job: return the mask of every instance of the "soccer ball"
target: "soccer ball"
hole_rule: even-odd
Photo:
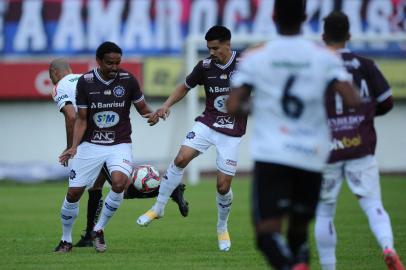
[[[135,166],[132,176],[133,184],[135,188],[139,191],[143,193],[149,193],[159,189],[160,183],[161,177],[160,179],[159,173],[157,169],[150,165],[141,165],[136,167]]]

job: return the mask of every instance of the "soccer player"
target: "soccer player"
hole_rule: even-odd
[[[191,160],[207,150],[213,144],[217,150],[217,191],[216,198],[218,217],[217,226],[218,244],[220,251],[229,251],[231,244],[227,223],[233,199],[231,183],[236,171],[239,143],[246,130],[246,116],[236,117],[229,114],[224,106],[229,94],[230,87],[229,82],[238,58],[238,53],[230,49],[231,32],[225,26],[214,26],[207,31],[205,38],[210,55],[211,56],[198,62],[191,73],[187,76],[185,82],[177,87],[155,114],[164,119],[169,115],[170,107],[185,97],[189,90],[198,85],[204,85],[206,97],[206,106],[204,112],[196,118],[194,125],[186,137],[174,161],[170,164],[162,181],[156,203],[150,210],[138,218],[137,223],[142,226],[146,226],[152,221],[157,218],[163,217],[166,204],[173,189],[181,182],[185,168]]]
[[[66,130],[67,149],[71,148],[72,143],[74,122],[76,117],[76,86],[81,74],[73,74],[70,66],[66,59],[59,58],[54,60],[50,63],[49,70],[50,79],[55,86],[52,95],[55,102],[59,110],[64,114]],[[103,204],[102,195],[102,189],[106,180],[112,184],[110,175],[106,166],[104,165],[97,179],[92,187],[88,191],[89,195],[87,211],[87,223],[85,233],[81,238],[74,246],[77,247],[89,247],[93,246],[93,242],[91,236],[92,229],[97,221]],[[133,179],[130,177],[127,182],[124,195],[124,199],[143,198],[152,198],[158,196],[158,191],[147,193],[143,193],[139,191],[132,185]],[[180,184],[172,193],[171,197],[178,205],[181,215],[186,217],[188,214],[188,203],[183,197],[183,193],[185,188],[185,184]],[[66,160],[64,166],[68,165]]]
[[[257,246],[265,256],[270,265],[276,269],[309,269],[308,226],[314,215],[319,196],[322,170],[328,157],[330,137],[325,110],[324,96],[328,87],[337,90],[347,105],[354,106],[359,104],[359,97],[348,81],[349,77],[340,58],[327,49],[301,37],[301,25],[305,20],[306,3],[302,0],[276,0],[274,4],[274,19],[279,35],[276,39],[246,53],[233,76],[231,93],[227,105],[230,113],[243,113],[242,106],[249,98],[251,90],[254,94],[252,100],[253,131],[251,141],[251,151],[255,163],[253,181],[252,210]],[[287,244],[282,234],[282,227],[286,220]]]
[[[344,179],[346,179],[351,190],[358,199],[360,205],[368,219],[371,230],[383,251],[384,260],[389,269],[405,269],[394,249],[394,243],[390,219],[382,204],[378,166],[374,153],[377,140],[374,125],[374,117],[385,114],[392,109],[393,103],[391,89],[383,75],[372,60],[356,55],[346,48],[346,43],[350,38],[348,17],[342,12],[334,11],[325,18],[323,39],[328,46],[339,53],[353,79],[353,83],[359,88],[359,94],[363,102],[359,108],[354,109],[343,106],[341,98],[331,91],[327,94],[328,122],[332,131],[333,143],[328,164],[324,171],[320,201],[316,213],[315,234],[322,270],[336,270],[336,261],[335,250],[337,238],[334,226],[337,198]]]

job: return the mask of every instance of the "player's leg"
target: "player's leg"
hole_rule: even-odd
[[[217,227],[218,241],[219,249],[222,251],[227,251],[232,247],[227,224],[230,213],[233,200],[233,194],[231,186],[232,180],[236,172],[238,157],[238,148],[241,141],[241,137],[232,137],[213,131],[212,130],[213,141],[215,142],[217,154],[217,189],[216,200],[218,216]]]
[[[334,223],[334,219],[336,211],[336,206],[337,198],[343,182],[344,176],[344,162],[335,162],[337,163],[328,164],[323,173],[323,177],[320,194],[320,199],[316,211],[316,216],[314,229],[315,239],[321,267],[322,270],[334,270],[336,267],[336,256],[335,254],[337,241],[337,237]]]
[[[131,144],[125,143],[116,145],[110,146],[104,149],[106,156],[106,164],[110,173],[112,184],[110,192],[107,194],[103,208],[98,221],[95,225],[93,230],[94,244],[97,252],[104,252],[106,249],[106,244],[104,238],[104,228],[116,212],[122,202],[125,188],[128,182],[128,179],[132,171],[131,161],[132,162]]]
[[[189,163],[192,160],[201,153],[205,152],[212,143],[207,140],[207,132],[211,129],[197,121],[191,130],[187,135],[174,161],[169,166],[166,173],[162,178],[158,196],[155,204],[151,209],[137,219],[137,223],[141,226],[146,226],[153,220],[162,217],[164,214],[164,210],[170,196],[177,186],[181,183],[184,173],[184,169]]]
[[[368,219],[370,228],[378,243],[383,251],[385,260],[389,269],[404,269],[400,260],[395,251],[391,222],[388,214],[384,208],[382,203],[378,165],[375,157],[371,155],[348,162],[346,168],[346,175],[350,187],[353,193],[358,197],[360,206]],[[397,268],[391,266],[398,264]]]
[[[291,203],[287,233],[288,244],[293,257],[294,265],[309,265],[310,259],[310,254],[308,241],[309,229],[309,225],[312,219],[314,218],[317,204],[319,199],[322,177],[321,173],[294,168],[290,168],[290,169],[294,175],[291,198]]]
[[[286,171],[284,166],[270,163],[259,162],[257,161],[254,168],[254,175],[252,193],[252,213],[256,236],[256,243],[258,248],[266,258],[269,264],[276,269],[291,269],[293,262],[292,254],[282,234],[282,224],[284,215],[287,214],[290,206],[290,201],[291,179],[285,175]]]
[[[89,151],[91,151],[91,145],[87,143],[82,143],[79,147],[76,155],[72,161],[72,168],[69,177],[69,186],[68,191],[61,208],[62,237],[61,241],[55,251],[58,252],[69,252],[72,247],[72,232],[73,224],[79,212],[79,201],[86,187],[93,184],[101,168],[102,164],[99,158],[88,159],[87,156]]]

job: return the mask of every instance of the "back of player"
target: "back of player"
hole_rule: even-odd
[[[391,89],[383,75],[372,60],[357,55],[344,48],[350,37],[348,17],[343,13],[335,11],[329,14],[325,20],[323,39],[330,48],[340,53],[346,67],[359,91],[362,101],[362,105],[355,109],[343,105],[341,98],[331,91],[327,94],[328,123],[332,131],[333,140],[329,163],[326,167],[323,174],[323,181],[320,199],[316,214],[315,233],[322,270],[334,270],[336,266],[335,248],[337,240],[334,225],[334,219],[337,199],[344,179],[346,179],[351,190],[357,196],[361,207],[368,218],[371,230],[383,251],[385,261],[389,269],[405,269],[394,249],[393,236],[389,217],[382,204],[379,177],[379,171],[376,159],[374,155],[377,141],[374,125],[374,117],[389,112],[393,105]]]

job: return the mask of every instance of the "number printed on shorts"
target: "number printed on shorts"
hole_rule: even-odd
[[[300,117],[302,113],[304,108],[304,104],[302,100],[298,97],[291,94],[290,91],[296,79],[296,75],[290,75],[287,80],[284,87],[282,101],[282,106],[283,110],[288,117],[295,118],[295,119]]]

